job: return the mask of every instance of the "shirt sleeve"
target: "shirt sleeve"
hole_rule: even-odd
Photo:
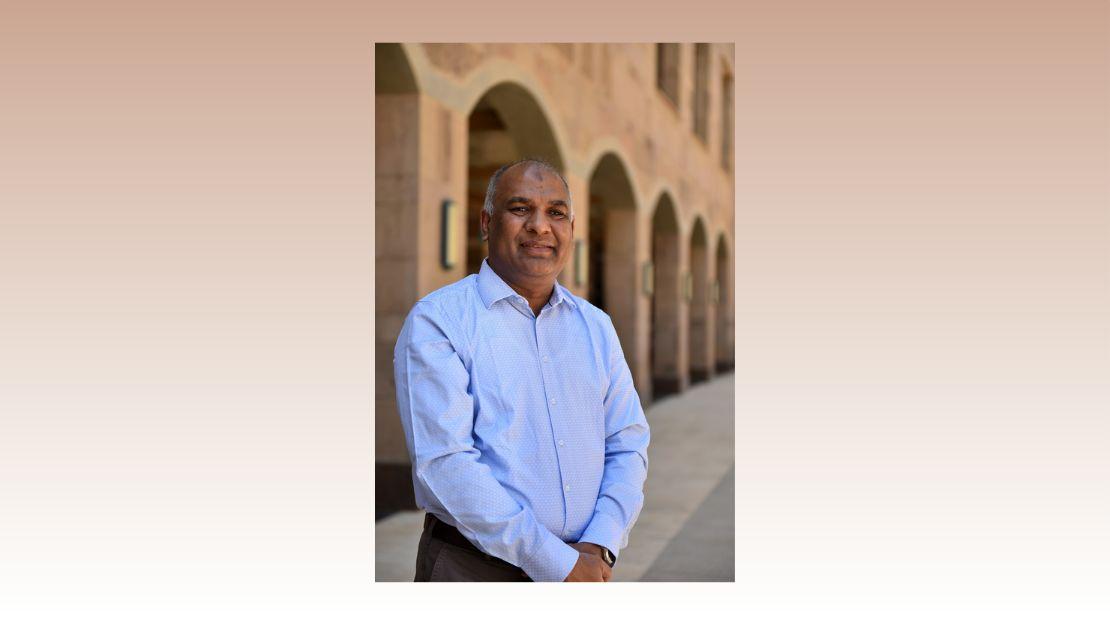
[[[470,376],[448,334],[444,319],[433,302],[419,302],[406,320],[399,337],[394,362],[398,406],[413,466],[413,476],[439,507],[450,513],[463,533],[474,540],[487,553],[519,566],[535,581],[563,581],[576,564],[579,554],[536,520],[532,512],[519,504],[496,479],[489,468],[479,461],[480,453],[474,446],[473,432],[474,406],[469,390]]]
[[[597,544],[607,548],[615,555],[628,543],[628,535],[643,506],[643,485],[646,479],[648,465],[647,450],[650,438],[650,430],[637,393],[634,387],[631,374],[612,323],[606,318],[609,352],[610,383],[604,402],[606,435],[604,471],[594,514],[579,541]]]

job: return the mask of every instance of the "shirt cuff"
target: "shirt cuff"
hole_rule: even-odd
[[[548,533],[541,548],[526,562],[522,563],[521,567],[534,582],[563,582],[573,569],[579,559],[579,552],[557,538],[554,534]]]
[[[618,555],[624,532],[624,528],[608,515],[596,511],[588,526],[581,536],[578,542],[591,543],[607,548],[613,555],[615,559]]]

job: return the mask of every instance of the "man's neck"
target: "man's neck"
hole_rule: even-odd
[[[499,271],[491,259],[488,263],[491,269],[508,285],[517,293],[526,299],[534,314],[538,315],[540,311],[552,296],[555,283],[555,279],[540,281],[524,281],[517,278],[505,277],[507,272]]]

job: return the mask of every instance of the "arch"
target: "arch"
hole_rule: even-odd
[[[493,88],[503,84],[513,84],[529,94],[547,122],[557,150],[564,162],[560,169],[565,173],[571,172],[584,177],[585,171],[566,148],[569,144],[559,118],[547,103],[552,101],[542,83],[538,81],[534,73],[507,59],[496,57],[487,58],[462,77],[449,76],[433,66],[422,43],[401,43],[401,47],[407,54],[420,92],[450,108],[461,113],[470,113]]]
[[[674,199],[677,195],[669,181],[662,178],[657,178],[653,184],[650,191],[644,196],[653,199],[650,203],[645,205],[651,207],[651,216],[653,219],[660,206],[666,201],[675,212],[675,218],[678,219],[677,204]]]
[[[709,268],[708,239],[703,219],[699,214],[694,220],[690,235],[689,252],[689,291],[687,295],[689,303],[688,327],[689,353],[689,376],[691,382],[700,382],[708,379],[712,370],[713,360],[710,340],[709,289]]]
[[[637,278],[636,220],[637,208],[633,184],[626,163],[614,152],[606,152],[597,162],[589,178],[588,195],[584,204],[588,213],[589,251],[589,282],[588,299],[610,315],[626,355],[634,353],[636,307],[640,290]]]
[[[734,354],[733,329],[732,262],[728,242],[724,233],[718,235],[715,257],[716,261],[716,273],[717,295],[715,309],[715,349],[716,371],[721,372],[733,369]]]
[[[565,160],[549,120],[541,104],[529,90],[516,82],[500,82],[489,89],[476,100],[468,116],[467,187],[467,232],[466,263],[467,273],[476,273],[489,248],[479,238],[479,220],[489,179],[496,170],[506,163],[528,156],[544,158],[562,172],[566,171]]]
[[[597,138],[591,146],[584,161],[588,165],[586,172],[592,175],[597,169],[603,159],[614,157],[623,165],[631,188],[634,204],[638,207],[645,206],[640,195],[640,188],[637,182],[634,170],[631,165],[633,161],[624,150],[623,146],[615,137],[608,135]]]
[[[393,43],[376,43],[375,48],[375,95],[409,93],[415,93],[419,90],[413,69],[408,56],[401,44]]]
[[[448,94],[445,90],[437,89],[444,101],[456,106],[459,110],[471,111],[494,89],[503,85],[511,84],[525,93],[544,119],[556,152],[560,155],[561,162],[558,166],[564,174],[571,172],[584,176],[584,171],[580,164],[572,161],[565,133],[560,122],[561,118],[549,106],[550,99],[541,83],[537,81],[534,75],[516,64],[501,58],[492,58],[485,61],[466,77],[465,84]]]
[[[680,334],[684,334],[680,321],[680,232],[677,209],[670,193],[664,192],[659,197],[652,214],[651,241],[651,256],[654,269],[654,284],[651,307],[651,333],[650,354],[653,400],[681,391],[684,387],[684,372],[680,365]]]

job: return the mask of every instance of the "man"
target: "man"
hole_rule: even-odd
[[[612,567],[642,507],[649,429],[610,317],[555,282],[573,247],[574,219],[568,185],[560,173],[542,161],[527,159],[501,167],[491,178],[479,227],[490,248],[479,272],[421,298],[407,317],[396,345],[394,361],[398,403],[412,465],[416,502],[428,512],[418,548],[416,581],[609,581]]]

